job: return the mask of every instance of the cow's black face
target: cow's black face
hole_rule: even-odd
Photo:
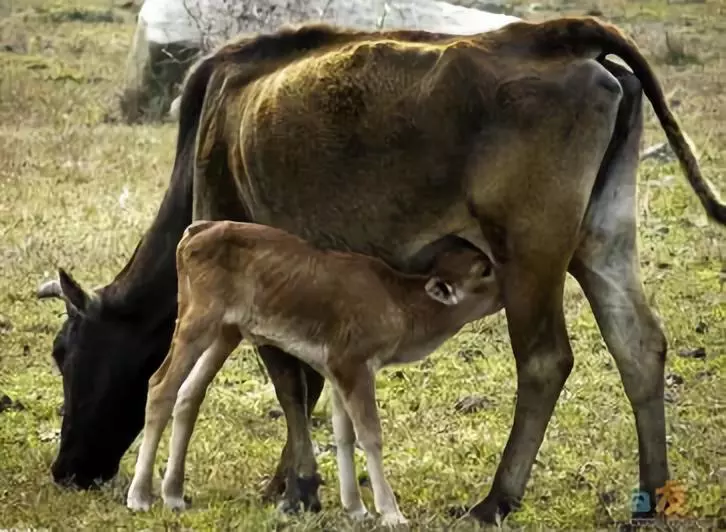
[[[121,321],[103,319],[102,315],[84,315],[71,311],[55,340],[53,356],[61,368],[64,392],[64,412],[61,429],[60,450],[52,466],[53,480],[58,483],[86,489],[112,478],[117,472],[121,458],[142,427],[148,377],[138,363],[138,353],[144,347],[138,344],[138,336]]]
[[[101,300],[87,296],[85,301],[73,296],[72,289],[58,288],[59,296],[65,300],[68,315],[53,343],[53,357],[62,374],[64,395],[64,412],[61,429],[60,449],[52,467],[52,475],[55,483],[86,489],[112,478],[117,472],[121,458],[142,428],[144,416],[148,379],[162,360],[172,333],[165,326],[154,330],[148,323],[126,319],[122,315],[107,308]],[[68,276],[65,285],[73,281]]]

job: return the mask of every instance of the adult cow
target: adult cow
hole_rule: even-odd
[[[668,479],[663,394],[666,339],[646,301],[639,275],[636,241],[636,173],[642,124],[641,83],[693,188],[712,220],[726,225],[726,208],[710,189],[650,67],[633,43],[614,27],[590,18],[563,18],[538,24],[518,22],[489,33],[466,37],[407,31],[370,33],[313,25],[229,43],[199,62],[189,75],[183,91],[175,162],[170,185],[156,218],[124,269],[111,284],[88,295],[67,273],[40,292],[65,298],[69,316],[55,340],[54,355],[63,369],[65,408],[59,454],[52,468],[54,480],[88,487],[94,478],[114,476],[121,456],[141,428],[147,381],[168,350],[176,310],[175,245],[192,218],[247,220],[280,227],[327,247],[350,249],[375,255],[404,270],[417,249],[446,234],[459,234],[490,250],[497,264],[519,381],[514,423],[489,494],[470,511],[479,521],[498,521],[519,503],[558,396],[574,363],[561,307],[566,273],[571,271],[585,291],[608,347],[616,361],[635,414],[640,454],[640,485],[652,495]],[[273,380],[288,423],[288,438],[278,472],[287,471],[286,502],[318,507],[315,468],[307,420],[323,386],[320,375],[281,352],[266,347],[260,352]],[[634,73],[604,59],[609,52],[622,57]]]

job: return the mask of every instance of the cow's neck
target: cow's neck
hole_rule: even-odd
[[[153,223],[137,246],[131,258],[124,268],[109,285],[102,289],[102,298],[105,304],[115,312],[131,318],[156,321],[163,320],[176,313],[177,294],[176,268],[175,257],[176,247],[186,227],[191,223],[193,195],[192,191],[193,173],[187,157],[177,155],[177,160],[173,172],[171,181]],[[183,150],[188,154],[194,150]],[[193,137],[186,141],[193,142]]]

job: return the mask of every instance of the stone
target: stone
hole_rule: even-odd
[[[449,3],[431,0],[264,0],[245,2],[234,0],[145,0],[138,14],[137,26],[127,60],[126,77],[120,100],[121,113],[126,122],[132,123],[163,120],[167,116],[173,120],[178,120],[178,91],[184,75],[195,59],[227,39],[241,33],[271,32],[286,24],[298,24],[317,21],[364,29],[388,28],[417,29],[448,33],[471,34],[493,30],[520,19],[501,13],[492,13]]]

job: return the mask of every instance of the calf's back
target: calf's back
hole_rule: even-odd
[[[186,290],[193,312],[205,312],[214,319],[239,326],[243,335],[254,343],[276,345],[317,366],[332,351],[355,351],[364,356],[404,335],[405,311],[398,293],[404,290],[401,282],[412,277],[394,271],[380,260],[360,254],[321,250],[314,247],[299,237],[272,227],[249,223],[219,222],[187,235],[179,243],[177,255],[180,290]]]

